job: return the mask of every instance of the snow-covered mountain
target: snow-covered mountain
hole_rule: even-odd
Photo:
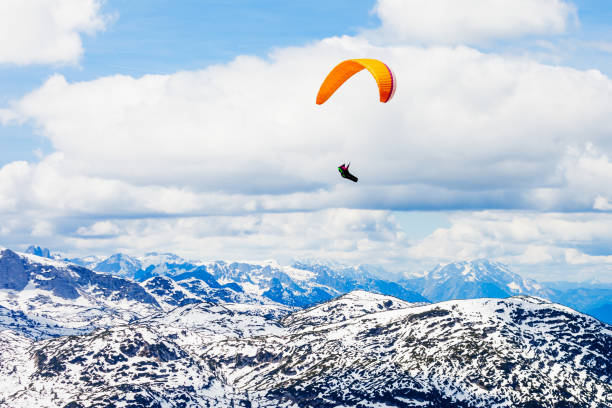
[[[445,265],[439,265],[427,273],[422,277],[403,282],[408,286],[418,291],[425,297],[434,302],[456,299],[471,299],[487,297],[502,298],[521,294],[539,296],[550,299],[552,292],[533,280],[525,279],[515,273],[506,265],[484,259],[479,260],[455,262]]]
[[[142,256],[137,257],[119,253],[114,254],[95,263],[89,266],[95,271],[107,273],[139,281],[143,281],[156,276],[173,276],[193,271],[198,269],[200,265],[198,262],[185,260],[177,255],[169,253],[150,252]]]
[[[73,258],[60,257],[63,261],[75,264],[76,265],[82,266],[92,270],[98,264],[107,258],[105,257],[93,255],[88,256]]]
[[[173,254],[152,252],[142,257],[134,257],[123,254],[116,254],[92,266],[94,270],[142,281],[158,276],[169,277],[177,281],[182,281],[181,285],[192,292],[203,289],[198,287],[203,281],[205,290],[225,289],[225,301],[229,301],[234,292],[268,299],[272,301],[292,306],[303,307],[329,300],[344,293],[359,289],[395,296],[408,301],[428,301],[419,294],[406,288],[397,283],[382,279],[369,272],[374,267],[350,267],[338,265],[334,267],[324,264],[299,262],[291,266],[282,266],[274,262],[253,263],[216,261],[212,262],[190,261]],[[223,291],[218,290],[214,296],[223,296]],[[186,283],[186,279],[191,279],[191,285]]]
[[[216,261],[210,262],[186,260],[174,254],[153,252],[137,257],[121,254],[115,254],[107,258],[92,256],[66,259],[44,247],[32,246],[27,251],[55,259],[62,259],[98,271],[142,282],[158,277],[154,282],[168,286],[161,277],[169,277],[176,281],[193,296],[205,301],[264,303],[270,301],[298,307],[305,307],[325,301],[353,290],[363,290],[395,296],[411,302],[477,298],[484,297],[505,297],[520,294],[539,296],[565,305],[594,316],[607,323],[612,323],[610,308],[612,304],[612,286],[596,282],[575,283],[565,282],[551,282],[539,283],[512,272],[508,266],[487,260],[454,263],[439,266],[420,277],[402,279],[397,275],[390,274],[380,267],[370,265],[350,266],[332,261],[311,260],[295,262],[290,266],[281,266],[274,262],[253,263]],[[170,301],[167,307],[180,305],[175,301]],[[164,291],[161,287],[154,290]]]
[[[142,272],[142,264],[139,259],[123,254],[117,253],[91,266],[94,271],[107,273],[122,277],[134,279]]]
[[[190,289],[197,290],[199,285],[207,290],[224,286],[228,289],[211,295],[203,295],[203,299],[231,301],[234,292],[240,292],[292,306],[305,307],[328,300],[354,290],[362,290],[394,296],[411,302],[436,301],[490,297],[501,298],[522,294],[542,297],[593,315],[605,322],[612,323],[612,319],[606,311],[612,303],[612,289],[602,284],[567,284],[562,287],[526,279],[515,273],[506,265],[485,259],[457,262],[438,266],[419,278],[394,281],[395,277],[385,272],[382,268],[369,265],[350,266],[335,262],[313,260],[296,262],[289,266],[281,266],[274,262],[258,263],[215,261],[211,262],[188,261],[172,254],[151,253],[137,259],[143,267],[137,276],[162,275],[181,280],[191,277]]]
[[[522,278],[519,274],[512,272],[508,266],[497,262],[481,259],[482,260],[456,262],[445,265],[439,265],[420,277],[406,278],[398,280],[403,286],[418,292],[428,299],[435,302],[457,299],[473,299],[485,297],[503,298],[520,294],[538,296],[570,307],[581,312],[589,314],[607,323],[612,325],[612,285],[596,282],[545,282],[539,283],[529,279]]]
[[[533,297],[463,300],[424,305],[407,303],[395,298],[359,291],[289,316],[282,306],[190,304],[132,323],[77,336],[68,336],[36,342],[8,331],[0,332],[0,405],[12,407],[275,407],[430,407],[454,408],[481,407],[576,407],[602,408],[612,406],[612,327],[562,306]]]
[[[245,293],[239,285],[233,284],[229,284],[221,285],[213,279],[212,281],[207,279],[199,274],[195,275],[191,274],[186,274],[171,278],[164,276],[156,276],[148,279],[140,284],[157,300],[164,310],[169,310],[175,307],[189,304],[205,302],[214,303],[221,303],[264,304],[275,304],[277,303],[265,297],[254,294]]]
[[[283,322],[285,326],[290,327],[294,330],[300,330],[306,326],[314,327],[327,325],[342,322],[372,313],[421,306],[428,303],[412,303],[401,300],[397,298],[375,294],[360,290],[356,290],[330,301],[317,306],[295,312],[286,318]]]
[[[202,299],[181,286],[172,279],[167,277],[157,276],[148,279],[141,284],[156,300],[159,305],[165,310],[170,310],[176,307],[196,303],[201,303]]]
[[[98,327],[107,327],[129,322],[161,310],[160,306],[153,296],[135,282],[123,279],[106,274],[96,273],[77,265],[29,254],[18,254],[8,249],[0,250],[0,328],[17,328],[21,333],[37,339],[60,335],[86,333]]]
[[[335,290],[339,293],[347,293],[356,290],[361,290],[393,296],[411,302],[425,302],[429,300],[417,292],[406,288],[400,284],[394,281],[381,279],[379,276],[383,274],[382,269],[364,265],[356,267],[344,266],[340,265],[333,267],[328,264],[296,262],[292,268],[310,272],[314,275],[313,279],[317,284],[327,286]],[[372,269],[376,269],[375,273],[372,273]]]

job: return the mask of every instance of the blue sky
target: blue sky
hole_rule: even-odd
[[[0,245],[22,248],[33,242],[74,254],[171,250],[189,257],[247,259],[322,257],[354,263],[377,263],[394,270],[414,272],[448,261],[486,257],[499,260],[534,278],[550,278],[550,270],[573,281],[596,277],[612,281],[612,203],[612,98],[612,5],[605,1],[524,0],[522,8],[510,0],[499,2],[499,9],[487,8],[483,0],[406,0],[275,1],[61,0],[64,19],[55,19],[52,2],[41,0],[35,8],[21,7],[16,0],[5,3],[4,42],[0,42]],[[393,67],[401,84],[394,100],[385,106],[364,95],[372,95],[372,80],[360,73],[320,110],[311,102],[325,73],[341,59],[366,56],[383,59]],[[350,187],[335,175],[336,161],[351,160],[361,183]]]

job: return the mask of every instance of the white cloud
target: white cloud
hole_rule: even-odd
[[[604,200],[612,199],[612,163],[607,154],[604,154],[589,143],[584,150],[569,149],[567,154],[560,164],[560,170],[564,173],[571,190],[578,191],[584,196],[588,203],[593,203],[593,209],[606,210]]]
[[[595,199],[593,206],[594,209],[599,210],[609,211],[612,210],[612,203],[609,202],[607,198],[601,196],[597,196]]]
[[[447,228],[440,228],[407,250],[408,257],[422,260],[426,262],[449,262],[461,259],[468,260],[479,258],[490,258],[505,262],[533,277],[544,280],[582,280],[595,277],[612,282],[612,269],[601,266],[612,263],[612,254],[609,250],[612,244],[612,215],[592,213],[546,213],[499,211],[454,213],[450,216],[451,226]],[[568,270],[575,267],[580,267],[568,275]],[[608,253],[598,254],[605,247]]]
[[[402,247],[404,240],[401,230],[390,213],[385,211],[333,209],[307,213],[303,212],[276,214],[259,214],[236,216],[219,216],[157,219],[115,220],[111,222],[97,222],[90,226],[81,226],[75,235],[66,239],[72,247],[82,252],[93,251],[114,251],[119,248],[131,253],[141,253],[162,248],[190,257],[201,259],[243,259],[260,260],[274,258],[287,262],[296,257],[311,257],[362,262],[378,257],[392,259]]]
[[[101,0],[3,0],[0,4],[0,64],[5,63],[21,65],[36,64],[75,64],[83,53],[81,34],[91,34],[104,29],[110,17],[100,14]]]
[[[394,43],[406,42],[432,44],[479,44],[490,40],[512,38],[528,35],[541,35],[564,33],[570,19],[577,19],[575,7],[570,3],[559,0],[379,0],[374,8],[382,23],[381,28],[365,33],[368,37]]]
[[[577,250],[573,248],[569,248],[565,250],[565,259],[568,264],[580,265],[597,264],[612,264],[612,255],[602,256],[594,256],[588,255]],[[605,279],[609,276],[604,275]]]
[[[47,157],[39,163],[15,162],[6,165],[0,169],[0,210],[5,213],[32,211],[43,213],[50,217],[64,217],[74,215],[95,216],[99,214],[118,216],[173,215],[208,214],[224,213],[229,214],[250,212],[252,205],[247,196],[209,193],[205,195],[192,192],[187,188],[157,185],[133,185],[120,180],[87,176],[75,171],[65,159],[63,153],[55,153]]]
[[[522,264],[543,264],[555,261],[554,260],[549,247],[545,246],[546,245],[528,244],[522,253],[515,258],[515,262]]]
[[[116,236],[121,233],[121,229],[112,221],[107,220],[105,221],[99,221],[90,226],[82,226],[77,229],[76,234],[80,236],[87,237],[103,237]]]
[[[226,65],[213,66],[200,71],[142,77],[114,76],[87,82],[69,83],[60,75],[53,76],[43,86],[15,103],[4,117],[32,121],[63,156],[62,161],[47,162],[49,172],[81,177],[84,189],[91,177],[118,200],[104,194],[101,201],[71,196],[72,202],[90,200],[95,208],[123,200],[128,189],[154,188],[169,192],[153,200],[137,196],[133,207],[176,213],[207,212],[206,197],[248,195],[251,210],[291,211],[338,207],[402,209],[419,208],[517,208],[591,210],[597,196],[610,197],[609,192],[597,187],[610,180],[604,164],[612,151],[612,80],[596,71],[583,71],[481,53],[468,48],[375,47],[360,38],[331,38],[304,48],[279,49],[267,60],[243,56]],[[396,98],[388,104],[378,104],[374,82],[365,72],[357,75],[321,108],[312,102],[322,79],[336,61],[355,55],[376,55],[391,64],[400,80]],[[334,170],[341,161],[352,161],[360,184],[347,186]],[[601,168],[589,168],[586,163],[596,159]],[[228,208],[235,208],[231,197]]]
[[[52,223],[48,221],[37,221],[32,230],[32,236],[36,238],[49,237],[53,235],[54,231],[54,227]]]

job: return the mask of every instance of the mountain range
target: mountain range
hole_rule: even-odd
[[[331,299],[343,293],[358,289],[389,295],[413,302],[493,297],[500,298],[522,294],[542,297],[563,304],[612,324],[612,285],[593,282],[538,282],[524,278],[513,272],[506,265],[484,259],[458,262],[437,266],[422,276],[397,279],[380,267],[364,265],[356,267],[314,260],[295,262],[290,266],[281,266],[273,262],[259,264],[220,261],[212,262],[190,261],[173,254],[151,252],[139,258],[119,253],[106,258],[91,256],[81,258],[63,259],[89,268],[95,271],[109,273],[141,282],[155,276],[165,276],[177,280],[193,277],[191,287],[194,291],[200,280],[205,281],[210,287],[218,289],[227,283],[236,291],[258,295],[277,302],[298,307],[304,307]],[[27,251],[61,259],[59,254],[52,254],[48,249],[32,246]],[[226,290],[225,300],[231,299],[233,293]],[[215,293],[207,299],[215,299]]]
[[[0,377],[4,385],[0,393],[0,404],[12,407],[280,407],[436,407],[451,408],[484,407],[609,407],[612,403],[612,328],[588,316],[538,298],[524,297],[449,301],[435,304],[412,304],[395,298],[358,291],[299,312],[268,305],[193,303],[125,325],[98,329],[87,334],[36,341],[11,331],[1,331]]]
[[[151,252],[139,258],[119,253],[104,259],[92,262],[92,257],[67,259],[67,261],[86,266],[95,271],[107,273],[141,282],[154,277],[169,277],[184,287],[194,285],[186,282],[191,279],[205,282],[208,287],[219,289],[224,288],[266,298],[270,300],[292,306],[303,307],[325,301],[352,290],[361,289],[387,294],[409,301],[427,301],[420,294],[392,281],[381,279],[362,267],[354,267],[342,266],[334,268],[317,263],[295,263],[291,266],[280,266],[275,262],[255,263],[218,261],[212,262],[189,261],[173,254]]]
[[[414,302],[493,297],[501,298],[521,294],[537,296],[563,304],[612,324],[612,285],[598,282],[538,282],[523,278],[509,269],[506,265],[484,259],[458,262],[438,266],[421,276],[409,278],[399,278],[386,272],[383,268],[369,265],[348,266],[333,262],[323,262],[315,260],[295,262],[290,266],[281,266],[273,262],[256,264],[241,262],[207,262],[186,260],[174,254],[152,252],[140,257],[135,257],[119,253],[107,257],[91,256],[67,259],[45,248],[30,246],[27,252],[56,259],[61,259],[87,267],[95,271],[108,273],[142,282],[154,276],[165,276],[174,279],[193,278],[191,283],[182,282],[183,286],[190,285],[192,290],[196,290],[202,280],[218,290],[222,284],[230,284],[234,290],[259,295],[274,301],[303,308],[356,289],[360,289],[393,296]],[[225,293],[225,300],[231,299],[234,294],[226,288],[208,297],[209,301]]]
[[[562,291],[525,280],[501,264],[483,260],[451,264],[437,268],[419,278],[398,282],[387,281],[363,268],[301,261],[289,267],[270,263],[189,262],[170,254],[150,254],[140,259],[123,255],[67,261],[2,249],[0,257],[0,406],[16,407],[371,407],[612,407],[612,327],[589,316],[542,298]],[[438,301],[444,292],[460,300]],[[387,290],[409,299],[384,295]],[[41,249],[40,255],[61,257]],[[488,298],[468,299],[484,293]],[[537,296],[518,295],[530,291]],[[317,304],[305,309],[307,301]]]

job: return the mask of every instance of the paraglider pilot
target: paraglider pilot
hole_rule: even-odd
[[[349,172],[349,170],[350,162],[347,166],[343,163],[342,165],[338,167],[341,176],[354,182],[358,182],[358,178],[353,175]]]

